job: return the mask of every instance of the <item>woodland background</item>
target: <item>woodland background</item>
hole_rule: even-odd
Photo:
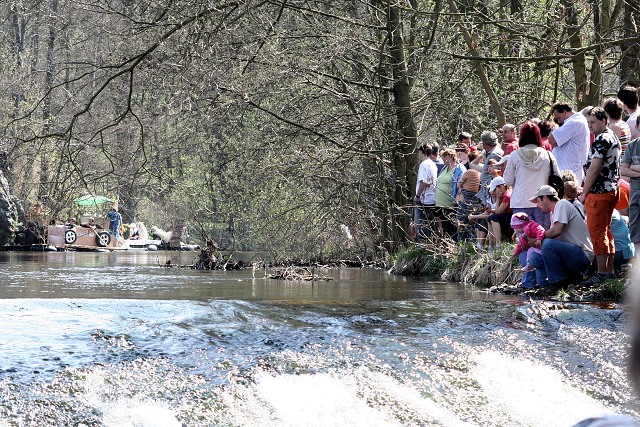
[[[260,0],[228,1],[164,0],[9,0],[2,3],[0,31],[0,165],[12,191],[28,212],[41,205],[47,217],[63,219],[72,212],[73,199],[87,193],[118,197],[125,222],[139,221],[167,228],[176,219],[188,220],[193,234],[210,237],[234,249],[264,249],[278,256],[325,256],[346,251],[363,255],[396,248],[404,241],[417,165],[416,145],[429,141],[452,145],[460,131],[470,131],[478,142],[480,132],[508,122],[518,124],[531,115],[546,118],[554,100],[568,100],[578,107],[598,104],[625,83],[640,85],[639,5],[637,0],[461,0],[351,1]],[[339,224],[348,225],[354,240],[346,243]]]

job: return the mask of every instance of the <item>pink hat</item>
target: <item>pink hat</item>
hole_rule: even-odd
[[[527,214],[523,212],[518,212],[513,214],[510,223],[511,227],[515,229],[518,228],[522,228],[530,220]]]

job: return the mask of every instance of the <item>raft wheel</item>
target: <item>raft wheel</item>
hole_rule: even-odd
[[[109,245],[111,238],[110,234],[107,232],[102,231],[97,234],[96,238],[96,242],[98,246],[102,247],[106,247]]]
[[[64,239],[66,244],[72,244],[76,241],[77,237],[77,235],[75,231],[73,230],[66,230],[64,235]]]

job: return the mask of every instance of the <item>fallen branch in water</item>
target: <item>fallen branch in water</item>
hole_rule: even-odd
[[[268,274],[266,277],[270,279],[284,280],[295,281],[320,281],[318,280],[326,281],[333,280],[333,278],[328,276],[320,276],[315,274],[306,267],[297,267],[291,266],[280,269],[276,269],[272,274]]]
[[[233,254],[231,254],[226,258],[220,254],[217,243],[211,239],[206,239],[204,247],[200,249],[198,259],[192,267],[197,270],[233,270],[242,268],[244,266],[241,261],[237,262],[231,260]]]

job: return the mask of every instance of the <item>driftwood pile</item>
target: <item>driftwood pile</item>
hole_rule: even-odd
[[[307,267],[288,266],[280,269],[275,269],[273,273],[265,275],[267,278],[272,279],[294,281],[329,281],[334,279],[328,276],[323,276],[317,275],[311,270]]]

